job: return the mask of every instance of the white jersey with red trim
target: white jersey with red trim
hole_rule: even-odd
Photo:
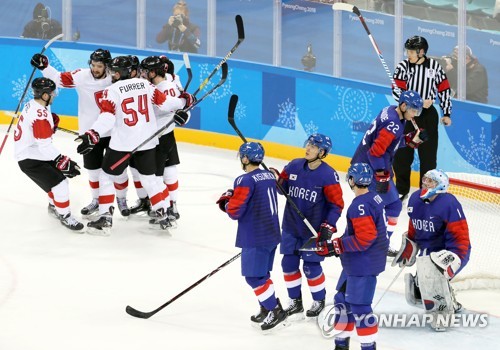
[[[179,97],[182,89],[182,85],[176,75],[177,80],[170,74],[166,73],[165,76],[165,80],[161,81],[157,86],[158,89],[163,92],[167,96],[175,97]],[[155,111],[157,119],[157,124],[158,130],[164,126],[174,118],[175,111],[170,111],[164,112],[155,107]],[[163,132],[166,134],[174,130],[175,126],[175,123],[173,123]]]
[[[164,112],[171,112],[181,108],[185,105],[185,100],[175,97],[167,96],[153,85],[146,80],[138,78],[129,79],[117,81],[104,91],[101,103],[101,108],[102,112],[96,122],[90,127],[101,135],[111,130],[111,135],[110,148],[117,151],[123,151],[127,152],[131,151],[138,146],[157,131],[157,124],[154,106]],[[154,138],[140,148],[139,151],[154,148],[158,143],[158,138]]]
[[[99,79],[95,79],[92,74],[90,68],[79,69],[68,72],[60,72],[50,65],[42,71],[44,76],[54,81],[58,87],[67,88],[75,88],[78,94],[78,115],[79,135],[90,129],[92,125],[98,118],[100,111],[99,105],[104,90],[112,84],[111,78],[108,74],[105,78]],[[110,136],[110,132],[99,136],[103,137]]]
[[[46,161],[54,160],[61,153],[55,147],[52,142],[53,128],[54,126],[50,106],[46,107],[40,104],[33,99],[26,103],[18,120],[14,134],[14,149],[16,161],[20,161],[26,159],[32,159]]]

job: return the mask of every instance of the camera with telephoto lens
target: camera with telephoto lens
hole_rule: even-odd
[[[38,16],[37,20],[43,32],[47,32],[50,28],[50,26],[48,18],[48,12],[46,8],[43,8]]]
[[[179,15],[174,16],[174,20],[172,24],[173,27],[177,27],[183,24],[185,16],[183,14],[179,14]]]

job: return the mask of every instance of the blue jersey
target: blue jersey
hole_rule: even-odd
[[[351,164],[358,163],[365,163],[370,164],[373,170],[386,170],[392,173],[392,165],[395,153],[398,147],[405,147],[404,134],[405,121],[399,119],[399,115],[396,111],[396,106],[388,106],[382,110],[372,123],[370,127],[366,132],[361,142],[357,148],[351,161]]]
[[[320,166],[313,170],[309,169],[307,160],[303,158],[299,158],[291,161],[283,170],[280,176],[280,181],[284,189],[288,194],[313,227],[318,231],[321,223],[326,222],[335,227],[341,214],[344,204],[342,196],[342,191],[339,181],[339,177],[336,171],[326,163],[322,162]],[[313,235],[300,217],[287,201],[283,218],[283,230],[296,237],[307,239]]]
[[[230,199],[226,207],[226,211],[230,218],[238,220],[238,227],[236,241],[236,246],[242,248],[267,247],[274,245],[278,245],[280,241],[280,231],[278,213],[276,182],[274,175],[270,172],[261,169],[257,169],[248,173],[242,175],[235,179],[234,184],[234,194]]]
[[[469,233],[468,224],[461,205],[453,194],[445,193],[439,194],[430,202],[424,202],[420,197],[420,191],[416,191],[410,197],[408,204],[408,214],[410,218],[408,232],[408,237],[417,243],[421,251],[427,248],[427,254],[445,249],[453,252],[458,255],[461,260],[461,266],[459,271],[466,265],[469,259],[471,248],[469,237]]]
[[[346,230],[341,238],[344,251],[340,256],[343,268],[347,275],[363,276],[372,275],[376,275],[385,270],[386,258],[389,242],[386,232],[383,201],[379,195],[373,192],[369,192],[355,197],[348,209],[346,214],[347,224]]]

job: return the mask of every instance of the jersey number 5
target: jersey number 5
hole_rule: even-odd
[[[133,126],[137,124],[138,120],[138,113],[139,113],[145,116],[146,122],[149,122],[149,116],[147,94],[138,96],[137,108],[130,106],[130,105],[135,103],[135,98],[131,97],[124,99],[121,104],[122,111],[130,117],[124,119],[124,123],[129,126]]]

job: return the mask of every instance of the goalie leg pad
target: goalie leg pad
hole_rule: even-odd
[[[423,307],[422,303],[422,299],[419,287],[418,288],[417,277],[412,275],[411,273],[407,273],[404,278],[405,284],[405,295],[407,303],[412,306]]]
[[[446,316],[454,313],[453,301],[451,292],[451,288],[447,279],[431,260],[429,256],[419,256],[417,259],[417,272],[422,301],[426,312],[434,315],[431,323],[431,327],[438,331],[442,331],[446,329],[447,324],[442,322]]]

